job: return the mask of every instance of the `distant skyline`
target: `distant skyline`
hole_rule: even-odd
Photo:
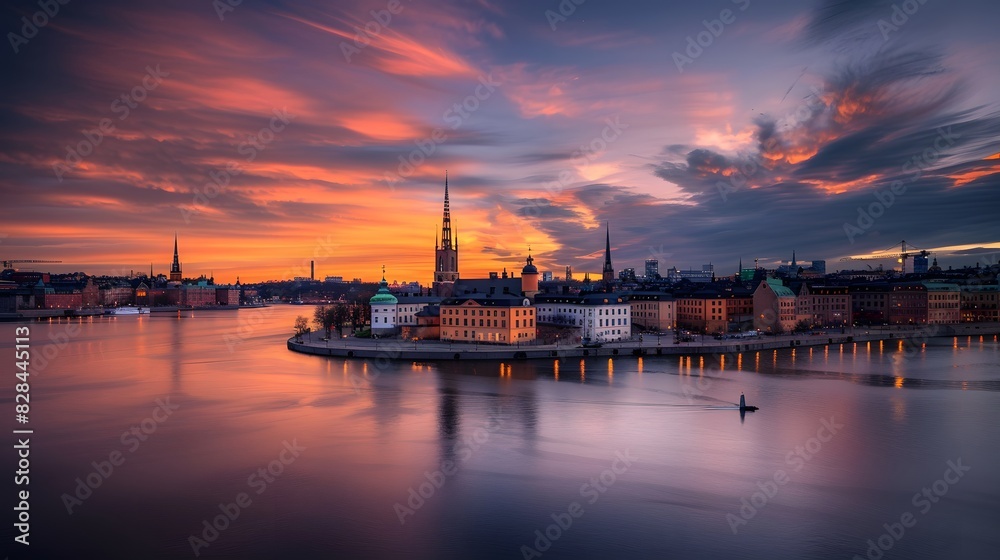
[[[995,30],[1000,8],[995,2],[876,1],[663,3],[467,2],[242,2],[234,7],[224,0],[187,5],[98,2],[60,4],[55,15],[44,14],[36,1],[7,2],[0,12],[5,87],[0,97],[0,183],[5,216],[0,224],[0,258],[63,260],[37,269],[87,273],[169,272],[175,231],[185,278],[212,274],[222,283],[308,276],[308,262],[315,259],[317,274],[377,280],[385,263],[389,280],[430,282],[447,168],[464,278],[522,266],[530,244],[538,269],[599,277],[604,255],[604,223],[609,222],[615,271],[657,258],[661,267],[696,268],[712,262],[719,277],[735,273],[738,261],[773,266],[780,261],[825,259],[829,270],[864,267],[875,262],[842,263],[839,258],[887,249],[902,240],[935,252],[942,267],[996,263],[1000,254],[1000,56]]]

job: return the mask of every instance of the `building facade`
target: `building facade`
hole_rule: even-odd
[[[960,287],[960,316],[962,322],[980,322],[989,321],[996,322],[1000,320],[1000,286],[994,285],[965,285]]]
[[[961,321],[961,294],[959,286],[955,284],[940,282],[924,282],[927,292],[927,324],[953,324]]]
[[[852,324],[852,318],[851,314],[852,308],[851,295],[847,286],[812,286],[809,290],[810,323],[817,326],[844,326]]]
[[[459,342],[479,342],[511,345],[532,342],[536,337],[536,310],[527,298],[507,296],[495,296],[477,295],[443,299],[440,308],[440,339]]]
[[[633,292],[627,296],[630,309],[630,314],[632,325],[647,330],[659,332],[673,330],[676,326],[675,303],[673,295],[661,292]]]
[[[631,337],[631,312],[630,305],[625,297],[616,294],[596,293],[581,295],[559,294],[540,294],[534,299],[540,322],[560,326],[570,326],[578,329],[582,338],[600,342],[607,342],[625,340]]]
[[[927,288],[922,282],[899,282],[891,285],[888,300],[888,323],[893,324],[926,324],[928,319],[928,311]]]
[[[644,276],[646,281],[650,281],[654,280],[659,279],[659,272],[658,268],[659,262],[657,259],[647,259],[644,263]]]
[[[849,287],[849,292],[851,304],[851,319],[855,324],[880,325],[889,322],[889,297],[890,289],[887,283],[881,282],[868,284],[853,285]]]
[[[793,330],[797,319],[796,308],[796,295],[778,279],[769,278],[760,283],[753,293],[754,321],[754,328],[763,332],[770,332],[774,333],[789,332]]]
[[[701,290],[696,292],[677,296],[676,303],[676,323],[678,328],[690,330],[694,332],[709,333],[726,332],[729,324],[726,301],[718,291],[712,290]]]
[[[401,328],[406,327],[415,327],[418,323],[418,315],[429,306],[440,304],[442,298],[434,296],[397,296],[397,301],[395,315],[395,325]]]

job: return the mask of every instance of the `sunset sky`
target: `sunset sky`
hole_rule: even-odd
[[[38,2],[5,2],[0,23],[4,33],[0,147],[0,258],[61,259],[61,265],[37,265],[53,272],[121,273],[134,269],[167,273],[176,231],[186,277],[213,274],[218,282],[254,281],[303,275],[303,263],[316,259],[317,274],[376,280],[384,263],[390,280],[430,282],[436,228],[440,226],[444,176],[447,169],[464,278],[521,266],[529,245],[541,270],[601,271],[605,224],[609,222],[616,270],[658,257],[661,269],[715,263],[717,274],[734,274],[739,259],[771,266],[795,252],[800,260],[827,259],[829,269],[864,267],[839,258],[885,249],[903,240],[934,252],[943,266],[995,262],[1000,251],[1000,3],[989,1],[847,1],[584,2],[412,1],[293,2],[204,0],[197,2],[69,2],[38,29],[24,23],[40,10]],[[859,208],[873,208],[873,219],[859,218]],[[215,176],[229,182],[221,189],[210,185]]]

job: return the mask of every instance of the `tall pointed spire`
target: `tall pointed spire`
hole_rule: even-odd
[[[610,285],[614,280],[614,271],[611,259],[610,234],[609,223],[606,222],[606,245],[605,260],[604,262],[602,278],[606,285]]]
[[[446,169],[443,208],[443,215],[440,233],[440,242],[435,241],[435,262],[433,286],[434,293],[439,296],[448,297],[452,294],[453,284],[459,279],[458,264],[458,240],[457,229],[453,228],[450,211],[449,177]]]
[[[170,271],[170,280],[180,282],[182,278],[182,274],[179,261],[178,248],[178,241],[177,234],[175,231],[175,238],[173,258]]]
[[[451,227],[450,208],[448,184],[448,176],[446,171],[443,211],[443,217],[441,237],[441,249],[452,249],[452,234]]]
[[[611,262],[610,236],[609,231],[609,223],[606,223],[606,247],[605,264],[610,266]]]

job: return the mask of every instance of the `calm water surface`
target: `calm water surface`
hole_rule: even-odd
[[[739,360],[663,357],[572,360],[520,363],[377,364],[300,355],[284,349],[295,315],[311,315],[312,308],[279,306],[264,310],[218,311],[31,324],[36,369],[32,379],[31,554],[16,544],[11,557],[195,558],[190,540],[244,492],[249,501],[199,553],[207,558],[525,558],[569,558],[852,558],[909,513],[900,538],[882,536],[888,558],[995,558],[1000,545],[1000,422],[1000,350],[994,338],[935,339],[919,352],[879,343],[744,354]],[[69,344],[43,365],[43,344],[73,326],[80,326]],[[742,417],[732,406],[742,392],[762,410]],[[0,324],[4,353],[11,360],[15,324]],[[69,499],[88,476],[101,484],[78,503]],[[105,478],[94,469],[116,451],[124,460]],[[949,462],[969,467],[960,477],[949,471]],[[3,398],[12,410],[13,380]],[[167,417],[157,400],[177,408]],[[927,487],[932,498],[913,497]],[[12,452],[3,458],[13,472]]]

